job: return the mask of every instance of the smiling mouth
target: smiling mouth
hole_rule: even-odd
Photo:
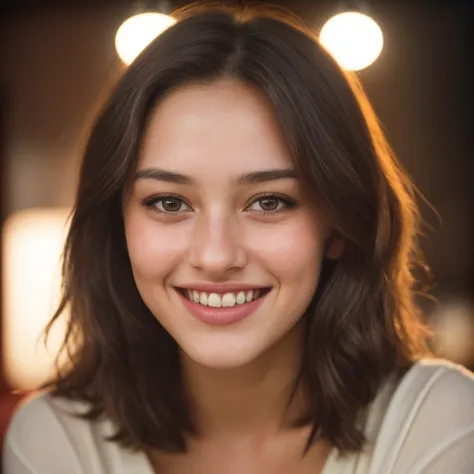
[[[214,308],[232,308],[246,305],[263,297],[272,289],[270,288],[261,288],[250,290],[235,291],[222,293],[214,292],[206,292],[184,288],[180,288],[176,287],[175,289],[186,299],[199,305]]]

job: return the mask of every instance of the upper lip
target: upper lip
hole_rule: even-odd
[[[186,289],[204,292],[209,293],[221,293],[241,291],[245,291],[261,289],[267,289],[271,286],[258,285],[254,284],[242,283],[224,283],[220,284],[202,283],[189,284],[181,285],[177,286],[177,288]]]

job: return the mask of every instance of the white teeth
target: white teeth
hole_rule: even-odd
[[[236,302],[236,298],[233,293],[226,293],[222,298],[222,306],[225,307],[230,307],[235,306]]]
[[[199,303],[203,305],[207,305],[208,303],[208,298],[207,294],[202,292],[200,295],[199,302]]]
[[[248,303],[260,297],[261,293],[259,289],[255,290],[243,291],[236,293],[229,292],[224,294],[212,293],[208,294],[200,291],[187,289],[186,292],[188,299],[198,304],[217,308],[220,307],[234,307],[232,306]]]
[[[222,305],[221,299],[219,295],[215,293],[211,293],[208,298],[207,302],[208,306],[215,307],[221,307]]]
[[[246,302],[246,297],[245,292],[242,291],[238,293],[236,299],[237,304],[242,304]]]

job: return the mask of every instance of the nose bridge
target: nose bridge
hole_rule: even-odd
[[[190,260],[192,265],[206,271],[217,273],[224,272],[229,269],[242,267],[245,263],[244,251],[242,247],[239,228],[236,221],[238,217],[221,209],[216,208],[198,216],[193,231]]]

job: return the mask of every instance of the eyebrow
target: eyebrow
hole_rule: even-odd
[[[298,179],[296,172],[293,168],[284,168],[282,169],[272,169],[252,172],[241,175],[236,180],[237,184],[242,185],[256,184],[266,182],[284,179]],[[134,180],[145,179],[155,180],[169,183],[187,185],[195,184],[195,180],[188,176],[178,173],[160,169],[153,167],[140,169],[136,174]]]

